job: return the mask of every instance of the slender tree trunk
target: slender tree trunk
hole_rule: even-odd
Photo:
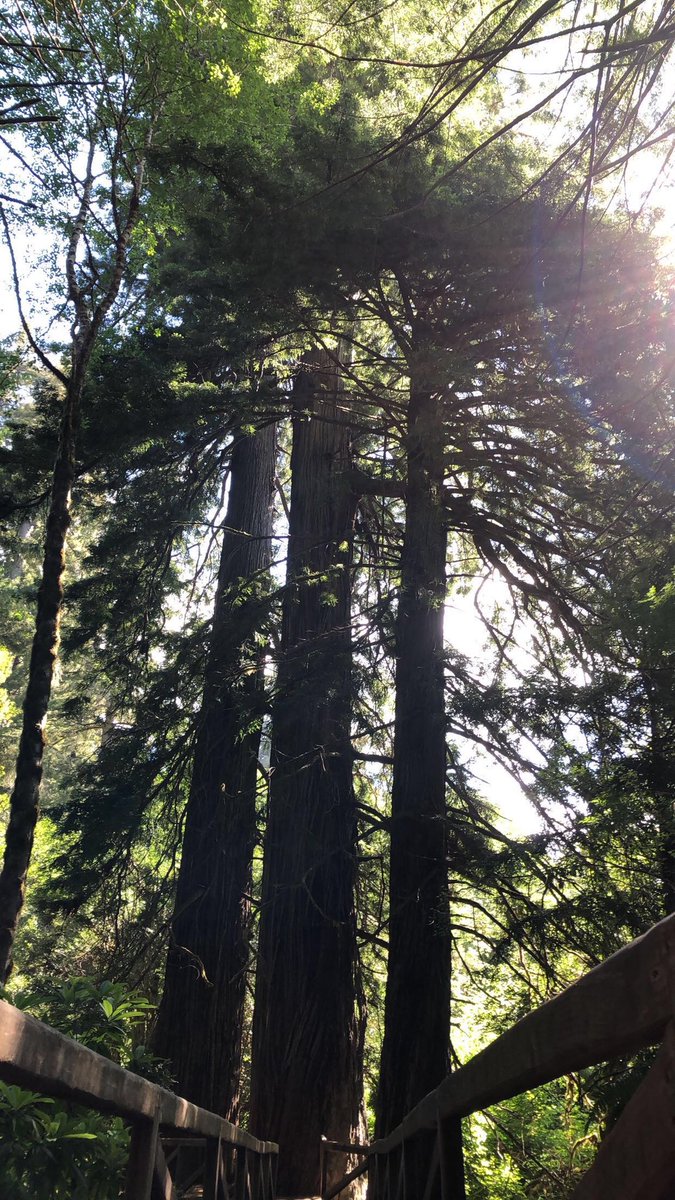
[[[155,1040],[156,1050],[171,1060],[180,1095],[235,1122],[238,1116],[246,979],[249,966],[250,904],[252,864],[256,830],[256,798],[262,683],[254,638],[266,603],[271,556],[272,500],[275,472],[275,431],[270,425],[252,436],[239,436],[233,449],[226,526],[221,556],[210,649],[191,780],[170,945]]]
[[[663,792],[657,796],[658,810],[660,863],[662,882],[663,904],[665,916],[675,912],[675,798],[672,778],[670,784],[665,787]]]
[[[74,479],[77,429],[86,372],[99,333],[118,296],[126,268],[128,246],[139,215],[145,163],[145,151],[134,161],[130,189],[125,201],[113,192],[116,233],[111,274],[97,303],[91,300],[98,289],[99,277],[95,266],[90,277],[77,260],[90,215],[95,179],[96,135],[92,128],[78,208],[66,248],[65,275],[68,302],[73,305],[75,318],[71,346],[72,367],[68,378],[51,362],[36,342],[23,315],[16,258],[9,228],[1,206],[0,219],[5,231],[19,313],[30,346],[42,364],[64,385],[63,412],[47,522],[41,583],[38,592],[35,633],[32,646],[17,763],[2,870],[0,874],[0,983],[6,983],[12,968],[12,948],[23,903],[37,820],[43,769],[44,731],[58,649],[66,540],[71,521],[71,496]],[[127,170],[119,170],[123,163],[128,166],[119,136],[113,152],[114,175],[129,181]],[[146,135],[145,150],[151,145],[152,121]],[[120,220],[126,205],[126,219]]]
[[[318,1193],[320,1137],[351,1140],[359,1127],[362,1086],[362,1028],[357,1008],[359,992],[354,896],[356,817],[353,789],[350,732],[352,690],[351,669],[350,580],[355,499],[349,484],[350,444],[338,372],[327,356],[316,352],[296,379],[287,586],[283,604],[281,658],[273,717],[271,792],[266,840],[253,1033],[252,1129],[280,1143],[278,1190],[281,1196],[309,1196]],[[345,1163],[334,1162],[338,1174]]]
[[[385,1009],[385,1027],[377,1108],[376,1136],[388,1134],[414,1105],[440,1082],[449,1069],[449,1040],[451,944],[447,869],[445,782],[446,747],[443,654],[443,628],[447,534],[443,500],[443,429],[440,397],[426,377],[423,359],[413,373],[408,423],[406,520],[396,627],[396,700],[391,835],[389,948]],[[410,1148],[407,1158],[408,1195],[422,1197],[433,1143],[431,1137]]]
[[[83,366],[78,369],[76,356],[73,371],[65,386],[60,437],[53,474],[50,504],[47,518],[42,575],[37,600],[36,622],[29,666],[28,682],[23,705],[23,718],[2,870],[0,874],[0,982],[6,983],[12,968],[12,949],[25,894],[26,880],[38,817],[45,740],[44,731],[58,651],[66,540],[71,521],[71,495],[75,474],[76,431],[83,385]]]
[[[663,907],[666,916],[675,912],[675,778],[672,735],[666,732],[668,721],[663,719],[672,709],[672,671],[657,667],[649,671],[643,669],[643,684],[648,706],[650,725],[650,743],[648,763],[649,784],[655,800]]]

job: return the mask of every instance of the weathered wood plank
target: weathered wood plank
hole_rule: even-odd
[[[264,1160],[265,1166],[266,1192],[267,1200],[275,1200],[276,1194],[275,1169],[276,1163],[276,1156],[271,1155],[267,1155]]]
[[[156,1107],[152,1120],[144,1119],[136,1120],[132,1126],[130,1150],[127,1166],[125,1188],[125,1200],[150,1200],[157,1150],[159,1146],[158,1134],[159,1126],[159,1106]]]
[[[370,1160],[366,1157],[363,1162],[359,1164],[336,1184],[323,1194],[322,1200],[332,1200],[352,1182],[370,1170],[370,1162],[378,1160]],[[369,1192],[372,1196],[379,1194],[369,1187]]]
[[[431,1200],[437,1191],[438,1177],[440,1173],[439,1150],[439,1141],[437,1137],[434,1143],[434,1150],[429,1165],[429,1170],[423,1198],[423,1200]],[[441,1190],[441,1200],[444,1200],[443,1194]]]
[[[189,1131],[261,1153],[276,1153],[278,1147],[273,1143],[260,1141],[221,1118],[139,1077],[52,1029],[4,1001],[0,1001],[0,1078],[42,1093],[75,1101],[100,1111],[113,1113],[132,1121],[142,1118],[152,1121],[159,1104],[161,1127],[166,1130]]]
[[[406,1160],[405,1143],[401,1143],[395,1191],[395,1200],[407,1200]]]
[[[675,1031],[671,1023],[655,1063],[626,1106],[615,1126],[601,1144],[595,1161],[573,1193],[572,1200],[671,1200],[675,1194]]]
[[[367,1154],[370,1148],[368,1144],[353,1142],[341,1142],[323,1138],[322,1143],[325,1150],[333,1152],[343,1152],[353,1154]]]
[[[245,1148],[237,1148],[235,1152],[235,1181],[234,1192],[235,1200],[248,1200],[249,1194],[248,1156]]]
[[[463,1163],[461,1119],[456,1117],[439,1117],[437,1143],[440,1169],[441,1189],[441,1200],[466,1200],[464,1171],[460,1169]]]
[[[157,1141],[152,1190],[152,1200],[177,1200],[177,1193],[165,1158],[161,1141]]]
[[[218,1139],[210,1139],[206,1142],[205,1153],[204,1186],[203,1190],[204,1200],[222,1200],[223,1192],[222,1180],[223,1172],[222,1142]]]
[[[670,916],[594,969],[549,1002],[532,1012],[428,1094],[390,1135],[371,1144],[371,1152],[384,1153],[420,1130],[434,1128],[438,1117],[464,1116],[571,1072],[660,1042],[673,1010],[672,982],[675,962],[675,916]]]
[[[320,1146],[320,1184],[319,1195],[325,1199],[326,1195],[330,1196],[337,1193],[328,1190],[328,1178],[329,1154],[335,1153],[346,1154],[353,1158],[360,1156],[366,1157],[369,1152],[369,1145],[363,1143],[334,1141],[323,1137]],[[367,1171],[367,1162],[364,1162],[355,1176],[351,1170],[348,1178],[350,1182]],[[345,1187],[349,1184],[341,1182],[340,1187]]]

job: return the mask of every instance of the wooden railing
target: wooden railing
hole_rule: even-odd
[[[327,1153],[349,1149],[327,1141],[322,1148],[322,1195],[331,1200],[368,1172],[368,1200],[463,1200],[463,1184],[452,1172],[461,1118],[556,1078],[661,1043],[655,1061],[600,1148],[596,1160],[574,1191],[573,1200],[671,1200],[675,1195],[675,916],[671,916],[574,983],[558,996],[525,1017],[426,1096],[386,1138],[348,1150],[362,1161],[334,1187],[325,1187]],[[125,1118],[131,1128],[131,1146],[125,1200],[175,1200],[197,1182],[205,1200],[274,1200],[277,1145],[258,1140],[223,1119],[135,1075],[0,1000],[0,1078],[37,1092]],[[417,1171],[411,1181],[409,1167],[421,1145],[426,1149],[426,1183],[420,1187]]]
[[[6,1003],[0,1000],[0,1079],[39,1093],[77,1103],[101,1113],[123,1117],[131,1127],[131,1143],[124,1200],[175,1200],[194,1184],[201,1184],[203,1200],[274,1200],[278,1145],[258,1140],[227,1121],[126,1070]]]
[[[574,1191],[572,1200],[672,1200],[675,1195],[675,915],[664,920],[523,1019],[447,1078],[421,1101],[388,1136],[360,1149],[363,1162],[334,1186],[324,1190],[322,1200],[331,1200],[368,1172],[368,1200],[463,1200],[463,1182],[452,1175],[453,1143],[458,1137],[461,1118],[562,1076],[661,1043],[657,1058],[599,1149],[597,1157]],[[422,1137],[428,1144],[426,1185],[420,1188],[418,1178],[410,1187],[405,1156]]]

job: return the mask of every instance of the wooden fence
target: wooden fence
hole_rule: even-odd
[[[278,1145],[255,1139],[245,1131],[126,1070],[8,1004],[0,1000],[0,1079],[39,1093],[77,1103],[101,1113],[121,1116],[131,1127],[131,1147],[125,1190],[125,1200],[175,1200],[195,1183],[201,1185],[203,1200],[274,1200]]]
[[[573,1200],[672,1200],[675,1196],[675,915],[664,920],[584,976],[553,999],[529,1014],[425,1096],[388,1137],[352,1150],[363,1161],[335,1186],[323,1189],[323,1200],[331,1200],[368,1172],[368,1200],[464,1200],[463,1182],[452,1177],[452,1142],[459,1138],[460,1119],[564,1075],[661,1043],[657,1058],[608,1136],[602,1141],[596,1159],[573,1193]],[[406,1150],[425,1134],[428,1146],[426,1187],[410,1186],[406,1169]],[[334,1149],[345,1149],[326,1141],[321,1161]]]

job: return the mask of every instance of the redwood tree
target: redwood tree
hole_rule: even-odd
[[[158,1051],[170,1059],[180,1095],[235,1122],[238,1115],[244,1012],[249,955],[251,874],[256,831],[256,799],[263,683],[257,634],[264,625],[271,555],[272,501],[275,473],[275,429],[271,423],[252,434],[236,435],[230,465],[230,485],[202,706],[199,720],[164,987],[155,1040]]]
[[[447,868],[445,784],[446,732],[443,642],[447,530],[443,491],[445,454],[441,381],[435,377],[433,345],[421,319],[413,326],[409,353],[410,385],[406,451],[407,467],[405,526],[395,630],[396,687],[394,755],[391,811],[389,952],[385,1006],[385,1026],[377,1109],[377,1137],[389,1133],[424,1095],[437,1086],[449,1070],[451,939]],[[412,1145],[406,1166],[408,1184],[423,1194],[430,1157],[428,1145]],[[461,1187],[461,1149],[457,1143],[455,1171]]]
[[[253,1033],[252,1129],[280,1143],[278,1188],[282,1196],[305,1196],[318,1193],[320,1136],[344,1141],[354,1137],[359,1124],[362,1081],[358,969],[354,902],[356,817],[350,737],[352,666],[350,609],[352,538],[356,499],[352,491],[350,433],[339,372],[328,354],[316,352],[302,365],[293,390],[292,480],[286,589],[283,603],[281,649],[274,705],[269,813],[266,837]]]

